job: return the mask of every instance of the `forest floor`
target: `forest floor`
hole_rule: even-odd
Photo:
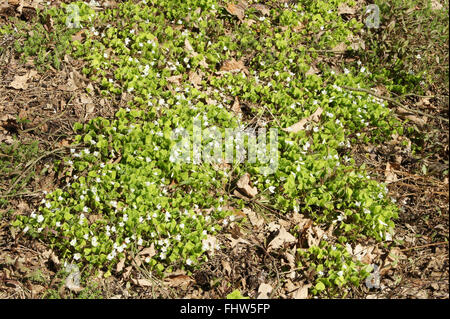
[[[54,168],[68,153],[76,135],[73,128],[75,123],[85,123],[97,117],[113,119],[119,108],[126,108],[131,98],[129,94],[102,96],[100,85],[82,73],[87,62],[67,54],[62,55],[58,67],[49,64],[44,68],[38,67],[33,56],[22,57],[13,43],[25,40],[24,35],[0,33],[0,175],[0,298],[224,298],[237,288],[243,296],[281,298],[310,298],[308,280],[314,274],[306,274],[299,278],[292,276],[292,254],[298,246],[290,246],[289,252],[268,251],[267,228],[258,226],[258,219],[218,232],[215,237],[223,246],[199,268],[190,271],[178,270],[164,277],[158,276],[139,267],[117,268],[105,279],[102,273],[84,272],[80,289],[68,286],[65,282],[67,274],[57,255],[45,240],[28,237],[10,223],[17,217],[38,209],[44,196],[65,184],[69,180]],[[383,79],[373,85],[391,109],[404,122],[403,144],[394,140],[381,143],[355,143],[349,151],[357,166],[365,165],[365,169],[376,180],[387,185],[390,197],[394,198],[399,208],[399,217],[395,222],[395,239],[387,243],[372,243],[372,263],[380,265],[380,284],[374,289],[362,283],[336,295],[322,294],[318,297],[373,298],[422,298],[449,299],[449,184],[448,179],[449,155],[448,18],[448,1],[430,1],[397,0],[380,2],[382,20],[379,28],[372,33],[360,36],[366,47],[360,51],[318,56],[329,65],[339,67],[360,59],[368,69],[390,69],[389,83],[401,83],[407,90],[397,94],[389,90]],[[50,21],[36,18],[36,5],[41,5],[41,1],[0,1],[0,26],[13,25],[19,20],[28,24],[30,34],[36,23],[50,29]],[[417,93],[417,83],[408,87],[406,76],[398,70],[396,60],[403,60],[403,68],[412,68],[417,73],[427,69],[428,77],[421,93]],[[296,214],[283,214],[270,210],[270,218],[286,229],[294,229],[299,220]],[[261,1],[261,10],[294,5],[296,1]],[[346,17],[362,20],[361,10],[349,10]],[[99,10],[117,5],[116,1],[98,1]],[[228,10],[226,19],[240,21],[240,12]],[[366,8],[366,1],[356,1],[358,8]],[[62,1],[52,1],[51,6],[58,7]],[[85,92],[87,86],[92,88],[90,93]],[[441,18],[430,17],[430,12]],[[419,14],[427,8],[427,14]]]

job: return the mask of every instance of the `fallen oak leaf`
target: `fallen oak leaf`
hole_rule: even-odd
[[[225,6],[226,11],[230,13],[231,15],[235,16],[241,21],[243,21],[245,14],[245,8],[243,3],[236,4],[230,3],[228,3],[226,7]]]
[[[27,81],[34,77],[36,74],[37,76],[37,71],[33,70],[31,70],[26,73],[26,74],[21,76],[17,75],[15,76],[13,80],[9,85],[9,87],[11,87],[15,89],[24,89],[28,88],[28,86]]]
[[[270,250],[274,250],[280,248],[282,248],[285,244],[290,243],[295,243],[297,240],[294,236],[287,231],[286,230],[283,226],[280,226],[280,229],[277,236],[269,243],[268,247],[268,251]]]
[[[149,248],[145,248],[138,253],[138,256],[147,256],[151,258],[152,257],[156,255],[156,251],[154,247],[154,243],[152,243]]]

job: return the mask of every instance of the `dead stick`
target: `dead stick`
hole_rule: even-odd
[[[399,250],[403,252],[406,251],[417,249],[424,248],[428,247],[441,245],[446,244],[448,244],[448,242],[444,241],[443,242],[433,243],[417,246],[409,248]]]

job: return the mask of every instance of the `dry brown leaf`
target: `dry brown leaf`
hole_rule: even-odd
[[[70,71],[68,79],[66,84],[62,84],[58,86],[58,89],[65,91],[74,91],[78,89],[77,85],[76,85],[74,77],[74,73]]]
[[[26,73],[26,74],[21,76],[17,75],[15,76],[13,80],[9,85],[9,87],[11,87],[15,89],[27,89],[28,87],[27,81],[34,77],[36,74],[37,76],[37,71],[33,70],[31,70]]]
[[[289,243],[293,243],[297,241],[295,237],[287,231],[286,230],[285,228],[281,226],[278,235],[269,243],[268,247],[268,251],[271,250],[282,248],[285,244]]]
[[[235,114],[240,115],[242,114],[238,97],[236,95],[235,100],[233,104],[231,109]]]
[[[254,4],[252,7],[259,11],[264,15],[270,15],[270,9],[266,6],[262,4]]]
[[[338,11],[337,9],[338,14],[342,15],[345,14],[354,15],[356,13],[356,9],[348,6],[346,3],[341,3],[338,7]]]
[[[345,52],[347,49],[347,45],[343,42],[340,43],[334,47],[332,49],[333,52],[340,53]]]
[[[136,285],[143,287],[149,287],[153,286],[153,282],[147,279],[142,278],[140,279],[132,279],[132,282]]]
[[[133,267],[131,266],[127,266],[129,267],[126,267],[124,272],[122,273],[122,277],[125,279],[127,279],[129,276]]]
[[[305,73],[306,76],[310,75],[317,74],[321,71],[318,69],[313,65],[311,67],[310,65],[310,69]]]
[[[123,258],[122,258],[116,266],[116,270],[117,272],[121,272],[123,270],[125,263],[125,259],[126,261],[125,257]]]
[[[138,253],[138,255],[147,256],[151,258],[152,257],[156,255],[156,252],[154,247],[154,243],[152,243],[149,248],[145,248]]]
[[[226,7],[225,8],[229,13],[235,16],[241,21],[244,19],[245,13],[245,8],[243,4],[238,4],[228,3]]]
[[[189,82],[193,84],[194,86],[194,87],[198,88],[202,82],[202,78],[201,77],[197,72],[192,72],[192,70],[189,74]]]
[[[307,240],[309,247],[314,246],[319,246],[320,242],[321,241],[323,236],[325,233],[325,231],[320,228],[315,226],[310,226],[312,227],[307,228],[306,232],[307,236]]]
[[[183,75],[173,75],[175,76],[171,76],[167,78],[167,81],[175,84],[179,85],[181,84],[182,76]]]
[[[258,294],[257,299],[269,299],[269,296],[273,289],[271,285],[264,283],[263,283],[259,286],[258,290]]]
[[[229,262],[225,260],[223,260],[221,261],[224,272],[225,271],[227,275],[231,275],[232,271],[231,267]]]
[[[431,0],[431,10],[440,10],[444,7],[443,6],[440,2],[439,0]]]
[[[71,36],[72,41],[77,41],[81,43],[84,40],[85,36],[85,30],[81,30]]]
[[[308,289],[313,285],[311,284],[306,284],[306,285],[302,282],[300,286],[291,294],[293,299],[308,299]]]
[[[243,61],[241,60],[237,61],[233,58],[224,62],[220,69],[220,72],[238,72],[242,71],[246,74],[249,74],[248,70],[245,66]]]
[[[250,209],[247,208],[243,208],[243,211],[249,219],[252,225],[256,227],[261,227],[264,223],[264,219],[258,216],[257,213],[256,213]]]
[[[252,198],[252,197],[256,196],[258,192],[256,187],[253,187],[249,185],[250,179],[250,175],[247,173],[246,173],[239,179],[237,183],[237,187],[242,191],[244,192],[244,194]]]
[[[175,287],[179,287],[183,289],[185,289],[194,281],[191,277],[186,275],[183,273],[179,273],[177,274],[172,274],[166,277],[164,280],[168,285],[168,286],[173,288]]]
[[[398,180],[397,176],[394,172],[392,167],[389,162],[386,163],[385,174],[385,183],[389,184],[390,183],[394,182]]]
[[[322,114],[323,110],[320,106],[313,114],[308,117],[303,119],[298,122],[287,128],[283,128],[284,131],[289,132],[296,133],[304,129],[307,123],[314,121],[314,122],[318,122],[321,114]]]

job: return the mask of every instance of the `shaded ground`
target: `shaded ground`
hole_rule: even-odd
[[[215,254],[203,268],[192,275],[175,274],[163,281],[152,277],[139,265],[119,276],[91,280],[84,291],[77,293],[69,291],[61,284],[64,277],[58,260],[44,244],[26,238],[12,231],[7,225],[14,215],[37,207],[44,191],[50,191],[66,182],[51,170],[54,161],[60,158],[73,138],[72,123],[86,121],[97,116],[111,117],[119,107],[126,105],[127,95],[112,101],[101,97],[95,87],[91,96],[83,90],[90,82],[81,75],[82,63],[66,57],[62,70],[51,70],[34,75],[22,90],[10,87],[15,75],[23,75],[33,69],[33,63],[20,64],[7,37],[0,41],[6,49],[0,58],[0,141],[5,149],[0,150],[0,155],[6,168],[0,179],[0,218],[0,298],[71,298],[75,297],[136,298],[179,297],[202,298],[223,298],[237,288],[245,295],[254,298],[261,283],[271,278],[274,289],[268,297],[291,298],[299,291],[299,283],[307,281],[309,274],[294,274],[295,262],[289,259],[296,253],[279,255],[268,252],[266,237],[276,236],[276,232],[256,219],[239,227],[237,223],[229,232],[218,238],[225,248]],[[431,117],[422,125],[410,121],[413,131],[408,138],[422,138],[422,150],[418,152],[400,152],[399,140],[385,145],[354,145],[353,156],[359,164],[365,163],[373,176],[384,182],[388,177],[394,180],[387,187],[401,208],[400,220],[396,223],[396,235],[391,245],[376,245],[378,252],[373,262],[383,265],[381,273],[381,289],[368,289],[364,284],[348,292],[347,298],[449,298],[448,247],[449,222],[448,207],[449,194],[448,187],[448,122]],[[404,100],[405,106],[448,118],[448,88],[437,85],[427,93],[432,98],[410,97]],[[274,213],[268,220],[276,220],[287,229],[298,222],[298,216],[278,216]],[[37,147],[23,156],[19,163],[9,146],[21,151],[20,146],[33,144]],[[146,284],[137,280],[144,278],[152,283]]]

